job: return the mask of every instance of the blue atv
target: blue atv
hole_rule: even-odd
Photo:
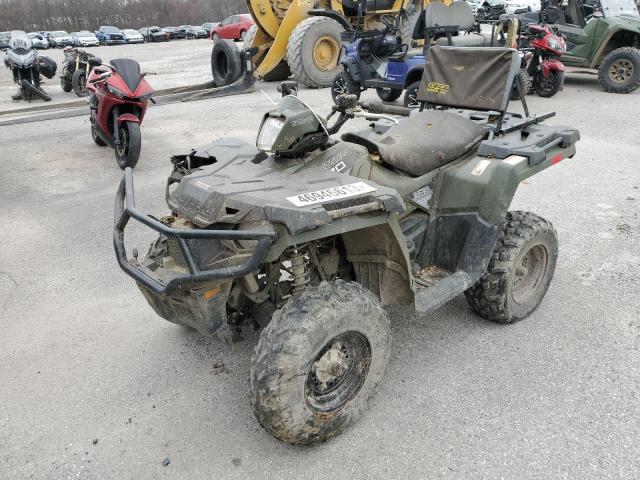
[[[405,89],[404,107],[416,108],[420,105],[416,98],[426,61],[428,49],[431,44],[470,47],[485,47],[491,44],[490,37],[481,34],[474,18],[472,11],[466,1],[455,1],[449,6],[438,3],[430,3],[415,25],[412,37],[414,41],[424,40],[425,44],[424,48],[410,50],[408,46],[402,43],[400,35],[400,23],[401,15],[382,15],[381,20],[385,27],[383,31],[376,30],[366,31],[348,31],[343,33],[343,41],[350,43],[344,48],[340,62],[344,68],[335,78],[332,85],[332,96],[335,102],[337,97],[342,94],[353,94],[359,97],[362,92],[370,88],[375,88],[380,100],[391,103],[401,97]]]

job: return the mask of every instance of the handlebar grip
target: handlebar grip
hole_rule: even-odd
[[[403,116],[410,116],[412,109],[405,107],[401,107],[390,105],[385,104],[381,102],[362,102],[361,107],[365,110],[371,113],[379,114],[383,114]]]

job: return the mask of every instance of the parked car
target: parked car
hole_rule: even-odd
[[[505,3],[506,13],[509,14],[517,14],[531,12],[531,8],[529,0],[507,0],[503,3]]]
[[[173,39],[182,39],[186,38],[186,32],[182,29],[176,27],[168,26],[170,27],[165,27],[162,29],[166,32],[170,34],[170,38]]]
[[[33,47],[37,49],[49,49],[49,43],[43,35],[37,32],[31,32],[27,34],[29,39],[30,39]]]
[[[89,31],[81,31],[76,33],[72,34],[74,41],[74,46],[79,47],[84,47],[99,46],[100,43],[98,39],[95,34]]]
[[[184,25],[178,28],[184,29],[185,33],[185,37],[188,39],[208,38],[207,32],[200,26]]]
[[[156,26],[146,27],[140,30],[140,32],[143,36],[147,42],[162,42],[170,40],[170,34],[162,29]]]
[[[238,15],[234,15],[226,18],[216,27],[212,28],[210,36],[211,40],[223,39],[240,40],[244,40],[247,32],[255,23],[250,14],[240,14]]]
[[[466,0],[467,4],[468,3],[472,10],[472,12],[474,15],[474,17],[477,13],[478,8],[480,4],[480,0]]]
[[[60,48],[68,46],[73,46],[74,41],[70,34],[65,31],[53,31],[48,33],[49,34],[47,39],[51,47]]]
[[[144,43],[145,40],[143,35],[137,31],[132,29],[124,29],[123,32],[125,36],[126,41],[128,44],[143,43]]]
[[[4,32],[0,32],[0,50],[5,50],[9,49],[9,41],[11,36],[11,32],[10,31],[6,31]]]
[[[111,26],[100,26],[99,32],[104,35],[104,43],[107,45],[122,44],[126,43],[125,35],[121,30],[115,27]]]
[[[204,22],[201,27],[206,31],[207,35],[207,37],[210,37],[211,35],[211,30],[219,25],[219,22]]]

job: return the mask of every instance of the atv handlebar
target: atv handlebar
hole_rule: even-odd
[[[276,233],[272,231],[226,230],[186,229],[178,229],[172,228],[157,220],[144,214],[136,209],[133,188],[133,177],[131,168],[126,168],[116,195],[113,241],[117,260],[123,271],[137,282],[143,285],[148,289],[157,294],[167,294],[174,290],[199,283],[228,278],[233,278],[243,276],[257,269],[263,261],[269,247],[276,237]],[[155,272],[143,266],[128,259],[124,243],[124,229],[131,218],[164,235],[176,239],[189,270],[188,274],[177,275],[167,282],[163,281]],[[258,242],[249,259],[241,265],[201,271],[198,266],[187,242],[190,239],[213,240],[254,240]]]
[[[401,107],[390,105],[385,104],[381,102],[361,102],[361,107],[365,110],[371,113],[376,114],[383,114],[403,116],[410,116],[412,109],[405,107]]]

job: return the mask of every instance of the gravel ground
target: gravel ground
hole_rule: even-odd
[[[558,111],[553,123],[580,127],[582,136],[577,155],[522,183],[512,207],[535,211],[553,222],[560,236],[561,252],[554,281],[540,308],[528,319],[512,326],[499,326],[474,316],[462,296],[430,315],[415,315],[411,308],[391,308],[393,355],[384,381],[367,414],[341,436],[323,445],[297,449],[273,439],[256,423],[249,404],[247,374],[256,336],[228,347],[161,320],[150,309],[132,281],[117,268],[111,242],[114,191],[121,176],[111,152],[92,143],[87,117],[0,128],[0,150],[3,163],[0,196],[3,245],[0,265],[0,479],[209,478],[417,478],[636,478],[640,477],[638,419],[640,404],[640,176],[638,164],[640,94],[616,95],[603,93],[594,77],[569,75],[564,91],[552,100],[530,97],[532,112]],[[147,211],[162,215],[164,181],[170,170],[168,155],[229,134],[252,142],[261,116],[271,103],[258,91],[241,96],[151,108],[143,126],[143,155],[136,170],[137,204]],[[203,41],[97,49],[104,58],[123,49],[163,75],[150,79],[158,87],[205,81],[210,44]],[[329,90],[302,90],[302,97],[325,114],[329,106]],[[0,78],[0,109],[6,109],[10,85],[5,71]],[[276,97],[275,85],[260,84],[267,94]]]

